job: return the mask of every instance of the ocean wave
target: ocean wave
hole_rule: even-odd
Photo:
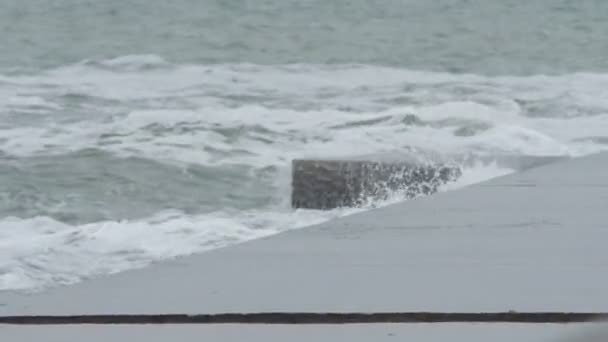
[[[289,209],[289,162],[295,158],[322,158],[404,153],[420,162],[451,162],[463,167],[462,179],[443,188],[450,190],[516,171],[555,158],[578,156],[608,149],[608,74],[579,73],[555,76],[497,77],[417,71],[368,65],[334,65],[176,64],[154,55],[131,55],[108,60],[81,62],[43,71],[0,75],[0,130],[0,158],[9,168],[2,181],[20,181],[32,185],[23,209],[6,211],[0,220],[0,289],[33,289],[147,265],[155,261],[198,252],[315,223],[350,213],[347,209],[324,212]],[[92,199],[106,199],[86,176],[105,181],[98,188],[111,189],[127,179],[136,191],[125,195],[124,201],[145,206],[134,217],[104,206],[92,216],[83,215],[96,204]],[[184,190],[177,194],[158,187],[166,195],[152,205],[143,201],[160,183]],[[82,180],[69,194],[44,186],[48,183],[66,184]],[[199,202],[175,200],[191,191],[203,199]],[[14,204],[14,194],[0,188],[0,198]],[[257,183],[269,193],[242,186]],[[389,201],[372,205],[384,205],[401,200],[398,194]],[[52,178],[38,170],[54,172]],[[96,170],[76,168],[85,164]]]
[[[49,154],[94,147],[116,152],[144,153],[154,159],[172,156],[179,160],[206,163],[211,160],[234,159],[233,150],[245,152],[246,163],[270,159],[276,164],[278,155],[292,157],[307,151],[315,155],[340,155],[356,153],[369,153],[408,146],[433,147],[448,154],[476,149],[539,155],[546,154],[581,155],[604,147],[585,137],[602,135],[608,127],[608,74],[574,74],[558,76],[491,77],[415,71],[365,65],[294,65],[272,66],[240,64],[230,65],[173,65],[156,55],[122,57],[94,63],[79,63],[31,75],[0,77],[0,91],[9,101],[0,102],[3,117],[15,118],[14,125],[5,125],[0,149],[16,155]],[[163,68],[133,68],[140,65],[163,65]],[[38,115],[28,121],[21,114],[34,112]],[[112,65],[112,70],[99,65]]]
[[[208,213],[195,215],[176,210],[163,210],[150,216],[138,219],[110,220],[76,224],[69,224],[47,216],[37,216],[28,218],[8,217],[0,219],[0,290],[35,292],[54,286],[72,284],[83,280],[147,266],[156,262],[208,251],[302,227],[318,224],[329,220],[396,203],[402,201],[402,196],[397,193],[382,202],[370,203],[360,208],[340,208],[328,211],[306,210],[302,209],[292,210],[285,205],[245,210],[223,209]],[[450,191],[495,177],[505,175],[514,171],[493,163],[477,163],[463,168],[463,175],[458,181],[441,187],[440,191]]]
[[[104,221],[75,225],[66,224],[48,217],[35,217],[24,219],[9,217],[0,220],[0,290],[38,291],[47,287],[74,283],[85,279],[142,267],[158,261],[202,252],[240,242],[275,234],[287,228],[292,229],[320,222],[342,214],[346,210],[321,213],[311,211],[279,212],[253,211],[219,212],[202,215],[186,215],[178,211],[165,211],[140,220]]]

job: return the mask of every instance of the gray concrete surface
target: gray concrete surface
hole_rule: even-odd
[[[263,239],[81,283],[29,296],[7,293],[0,293],[0,315],[42,314],[191,313],[286,311],[330,312],[417,311],[421,310],[446,311],[608,311],[608,168],[608,154],[600,154],[580,159],[561,161],[458,190],[438,194],[350,216],[316,226],[288,232]]]
[[[605,342],[608,335],[605,327],[589,326],[588,324],[566,325],[494,324],[475,325],[471,324],[422,324],[418,325],[398,324],[363,324],[346,326],[318,325],[302,326],[282,325],[274,326],[254,325],[247,326],[239,325],[186,326],[182,325],[150,326],[135,325],[131,326],[42,326],[36,327],[0,326],[1,341],[14,342],[85,342],[130,341],[161,342],[174,341],[187,342],[211,341],[215,342],[248,341],[276,341],[305,342],[314,341],[318,342],[329,341],[371,342],[398,341],[437,342],[456,341],[479,342]]]

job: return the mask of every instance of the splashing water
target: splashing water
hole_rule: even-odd
[[[153,54],[79,63],[43,71],[0,75],[0,184],[0,290],[34,290],[143,266],[157,261],[203,251],[317,223],[365,209],[338,209],[330,211],[292,210],[289,206],[289,165],[292,158],[372,155],[405,152],[416,160],[457,163],[463,168],[462,178],[441,188],[447,191],[519,170],[546,158],[579,156],[608,149],[608,74],[571,74],[556,76],[498,77],[413,71],[367,65],[285,65],[223,64],[209,65],[173,64]],[[369,208],[399,201],[398,195],[382,203],[369,203]]]

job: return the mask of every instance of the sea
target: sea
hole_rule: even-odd
[[[521,170],[537,161],[582,156],[608,149],[608,1],[602,0],[297,0],[0,0],[0,291],[36,291],[137,268],[315,224],[399,201],[399,197],[361,207],[321,211],[290,208],[291,161],[296,158],[327,158],[404,152],[419,161],[455,163],[464,171],[461,178],[440,190],[449,191]]]

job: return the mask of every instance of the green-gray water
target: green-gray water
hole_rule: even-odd
[[[132,54],[156,54],[177,63],[219,63],[242,62],[269,64],[300,63],[358,63],[387,65],[413,69],[500,74],[529,74],[586,71],[601,71],[607,69],[608,4],[602,0],[539,0],[525,1],[513,0],[491,1],[456,0],[421,1],[407,0],[299,1],[291,0],[176,0],[167,2],[139,0],[119,1],[32,0],[28,1],[3,1],[0,5],[0,23],[2,30],[0,64],[6,67],[52,67],[87,59],[103,59]]]

